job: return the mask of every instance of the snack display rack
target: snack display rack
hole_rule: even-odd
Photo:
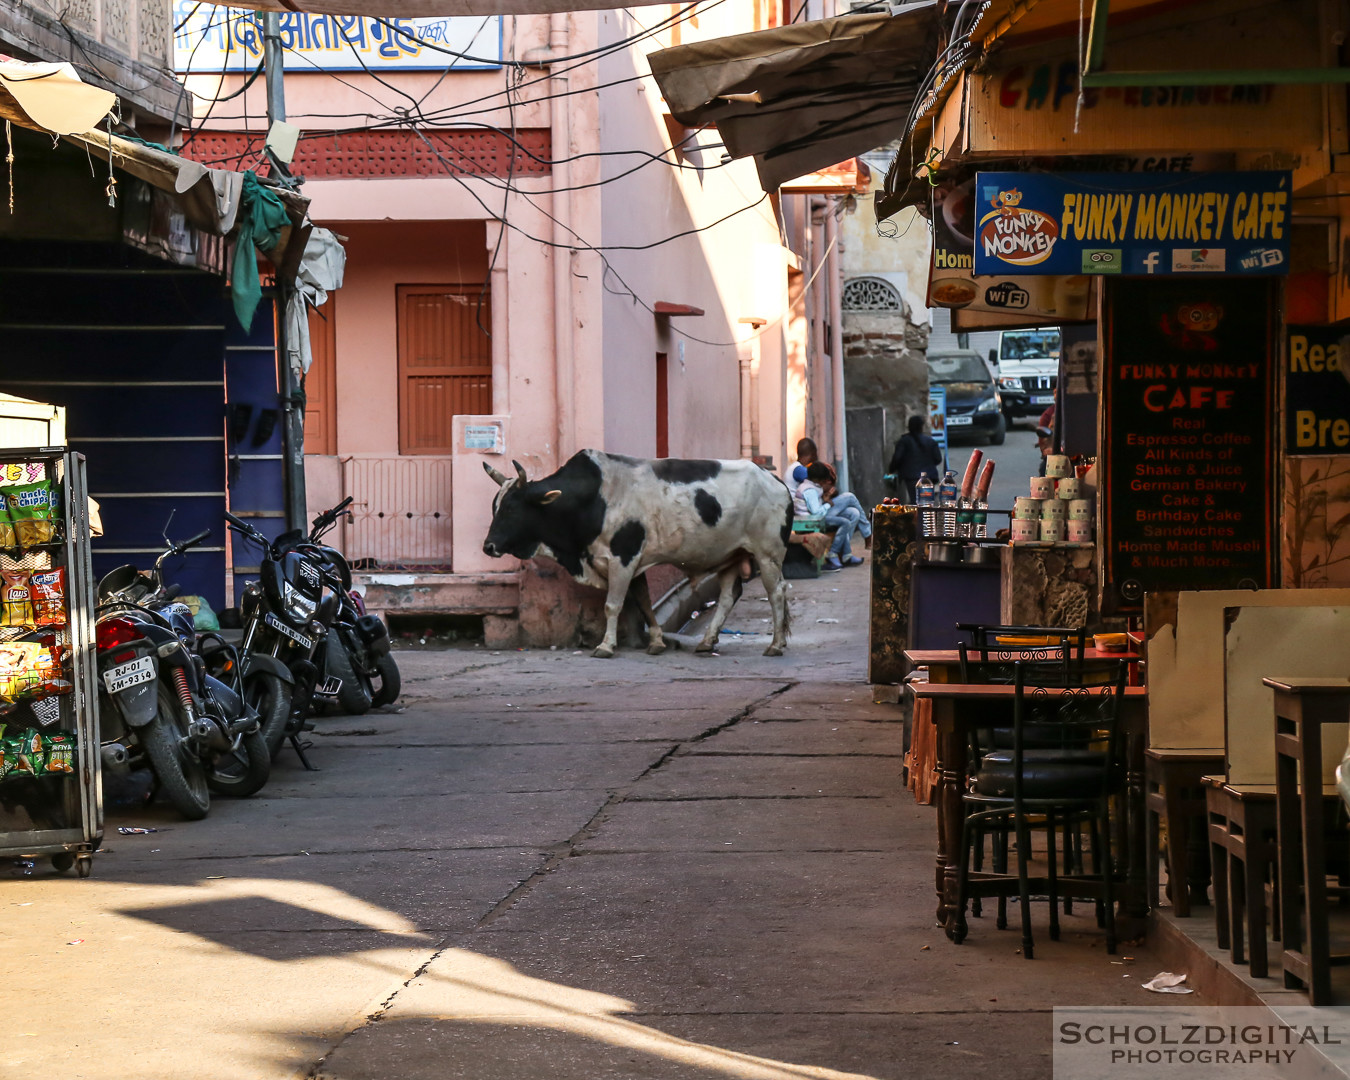
[[[0,450],[0,857],[48,856],[59,871],[74,865],[82,878],[89,875],[103,829],[89,512],[83,456],[57,447]]]

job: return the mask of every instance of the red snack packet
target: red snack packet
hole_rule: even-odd
[[[61,626],[66,623],[65,604],[65,568],[31,572],[29,578],[29,583],[35,626]]]

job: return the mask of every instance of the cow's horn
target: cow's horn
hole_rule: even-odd
[[[492,480],[500,486],[507,482],[508,477],[504,474],[490,465],[487,461],[483,461],[483,466],[486,472]]]
[[[528,483],[528,479],[525,471],[522,465],[514,459],[512,463],[515,468],[519,482],[522,486]]]

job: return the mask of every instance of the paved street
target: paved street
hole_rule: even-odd
[[[1015,496],[1028,494],[1028,478],[1037,474],[1040,466],[1040,454],[1036,444],[1034,419],[1019,419],[1007,432],[1004,444],[1000,446],[977,445],[967,441],[949,446],[948,461],[960,481],[973,449],[981,449],[987,460],[991,459],[997,463],[988,505],[997,509],[1012,510]],[[999,517],[997,527],[1007,527],[1007,517]]]
[[[1081,907],[1057,944],[1040,927],[1036,961],[1022,960],[1016,930],[996,931],[989,910],[958,949],[933,924],[934,813],[901,788],[896,707],[872,704],[865,681],[865,568],[793,583],[796,635],[785,659],[760,657],[768,607],[758,582],[747,588],[719,657],[625,651],[611,662],[563,651],[492,653],[481,648],[404,652],[406,712],[320,720],[312,756],[322,772],[303,773],[289,755],[259,798],[215,804],[207,821],[186,825],[165,808],[115,811],[91,880],[13,869],[0,883],[0,968],[6,986],[0,1075],[109,1080],[205,1076],[217,1080],[311,1076],[332,1080],[611,1080],[966,1077],[989,1068],[1008,1080],[1047,1076],[1051,1003],[1140,1002],[1139,982],[1159,969],[1140,946],[1109,959]],[[152,835],[118,836],[119,824],[158,828]]]

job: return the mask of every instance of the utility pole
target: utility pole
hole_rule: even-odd
[[[304,421],[302,384],[290,365],[286,339],[286,313],[291,291],[278,273],[276,284],[276,344],[279,384],[285,422],[283,434],[283,467],[287,529],[307,529],[308,520],[305,485],[303,429]],[[263,56],[269,138],[275,123],[286,121],[284,85],[284,57],[281,43],[279,12],[266,12],[262,15],[264,47]],[[282,176],[289,180],[289,172],[268,148],[267,152],[275,176],[279,167]]]

